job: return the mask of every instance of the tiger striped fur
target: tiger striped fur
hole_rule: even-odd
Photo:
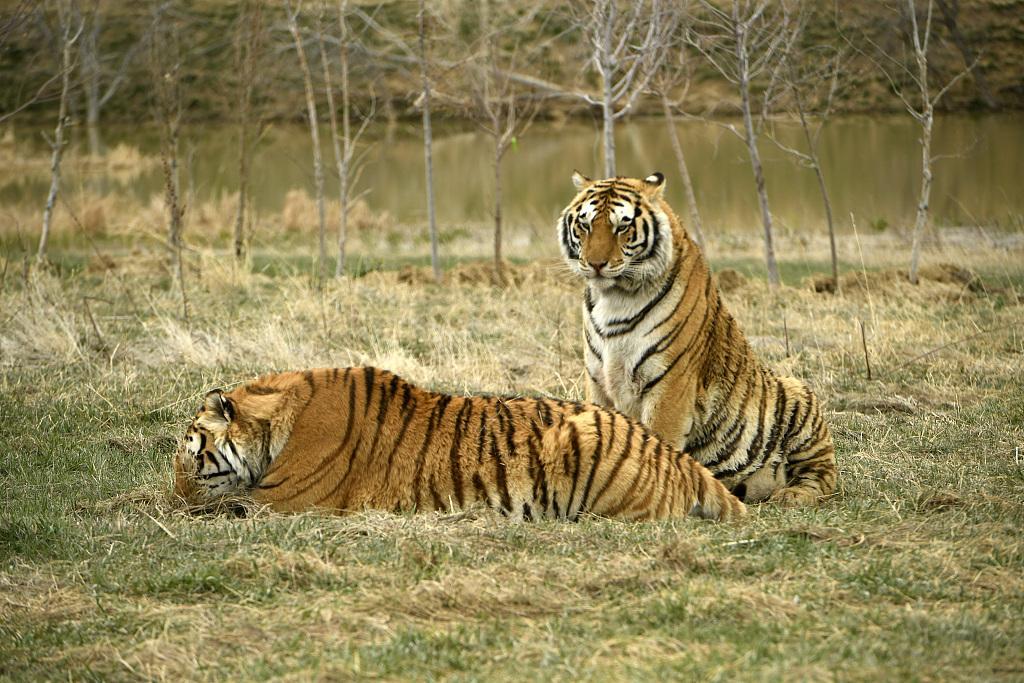
[[[749,503],[770,499],[789,505],[812,504],[834,492],[837,474],[833,444],[817,398],[805,384],[795,378],[779,377],[759,362],[733,317],[725,307],[703,256],[663,197],[664,176],[658,172],[642,180],[622,177],[594,181],[574,172],[577,195],[562,213],[557,227],[562,253],[571,269],[586,279],[583,307],[584,350],[589,399],[649,425],[653,431],[704,464],[736,494]]]
[[[746,509],[708,470],[621,414],[594,406],[541,398],[462,397],[423,390],[384,370],[365,367],[271,374],[228,392],[210,391],[191,424],[175,460],[176,493],[186,501],[204,503],[229,494],[250,493],[255,500],[282,512],[322,508],[343,512],[371,508],[397,511],[458,509],[479,501],[516,520],[547,518],[575,520],[585,513],[634,520],[678,517],[691,514],[722,520],[743,515]]]

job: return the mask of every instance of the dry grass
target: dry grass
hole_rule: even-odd
[[[638,525],[590,518],[578,524],[511,524],[485,510],[430,515],[279,516],[254,508],[192,514],[170,501],[170,453],[201,393],[273,369],[370,363],[390,368],[421,384],[445,390],[582,395],[578,290],[551,261],[509,266],[513,286],[491,287],[489,265],[468,263],[450,270],[443,286],[429,284],[416,264],[329,283],[320,296],[306,273],[271,261],[257,272],[236,267],[220,253],[201,251],[191,255],[191,323],[185,323],[158,252],[113,250],[24,276],[16,258],[0,282],[0,424],[8,447],[0,469],[5,495],[0,517],[0,678],[197,679],[508,678],[593,679],[654,678],[1003,680],[1024,676],[1024,539],[1024,454],[1023,389],[1022,252],[949,244],[929,251],[925,282],[912,288],[894,273],[906,256],[880,237],[859,246],[871,268],[847,277],[841,297],[813,292],[805,263],[820,263],[821,244],[811,243],[783,270],[792,286],[772,294],[756,274],[757,242],[712,244],[718,263],[736,270],[728,279],[728,303],[767,363],[810,380],[827,403],[841,465],[840,494],[816,511],[758,507],[743,525],[715,525],[694,520]],[[874,379],[866,380],[859,321],[864,323]],[[979,276],[958,277],[944,262]]]
[[[313,233],[318,229],[318,215],[315,201],[305,190],[293,189],[286,193],[280,219],[280,225],[285,231]],[[359,198],[349,204],[349,230],[355,233],[371,230],[382,231],[394,227],[394,220],[386,210],[375,215],[363,199]],[[330,230],[335,231],[340,219],[340,203],[336,200],[326,200],[325,205],[325,221]]]

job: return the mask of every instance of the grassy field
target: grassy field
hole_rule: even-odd
[[[772,294],[757,276],[757,241],[711,245],[717,263],[748,274],[728,278],[727,300],[766,363],[809,380],[827,403],[841,470],[839,494],[817,509],[784,510],[763,504],[740,524],[718,525],[697,520],[636,524],[601,520],[511,525],[486,510],[404,516],[368,512],[343,518],[315,515],[190,516],[170,499],[170,455],[202,393],[272,370],[371,363],[442,390],[582,395],[578,289],[554,263],[515,266],[516,285],[494,289],[482,264],[458,264],[440,287],[409,265],[328,283],[321,296],[292,261],[261,254],[254,274],[207,250],[191,256],[188,320],[159,256],[142,249],[105,257],[54,252],[59,270],[26,269],[11,250],[0,265],[0,486],[0,679],[348,679],[352,678],[794,680],[1021,680],[1024,676],[1024,263],[1020,248],[998,250],[973,242],[928,250],[926,280],[913,288],[888,267],[905,259],[900,243],[879,240],[861,248],[873,269],[847,275],[842,296],[816,294],[800,280],[820,263],[820,250],[783,264],[788,286]],[[861,320],[873,374],[866,377]]]

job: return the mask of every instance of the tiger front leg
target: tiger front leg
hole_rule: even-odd
[[[778,490],[770,497],[771,501],[786,507],[797,507],[817,504],[832,494],[835,490],[837,471],[832,443],[830,439],[827,444],[823,444],[809,453],[798,454],[796,461],[791,454],[787,475],[788,483],[785,487]]]
[[[786,463],[786,486],[773,493],[770,500],[784,506],[793,507],[816,504],[836,491],[837,469],[833,440],[820,412],[819,405],[808,391],[805,419],[801,420],[802,428],[793,433],[787,441],[787,445],[790,449]]]
[[[681,384],[670,385],[656,394],[647,396],[643,403],[641,421],[649,426],[661,438],[678,448],[685,451],[688,440],[692,432],[695,422],[696,386]]]
[[[586,400],[608,409],[615,409],[616,407],[613,401],[600,383],[588,374],[586,386]]]
[[[587,376],[585,396],[587,401],[594,403],[608,409],[616,409],[613,399],[609,395],[602,383],[604,376],[603,360],[588,345],[585,345],[584,359]]]

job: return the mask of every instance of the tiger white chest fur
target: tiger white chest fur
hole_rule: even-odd
[[[596,401],[604,398],[618,410],[631,417],[649,424],[660,390],[650,388],[649,383],[665,370],[665,354],[652,352],[652,340],[658,340],[660,330],[678,306],[682,291],[665,282],[665,286],[651,287],[637,293],[623,292],[615,288],[591,288],[583,310],[587,349],[585,354],[588,373],[604,392],[605,397],[593,397]]]

